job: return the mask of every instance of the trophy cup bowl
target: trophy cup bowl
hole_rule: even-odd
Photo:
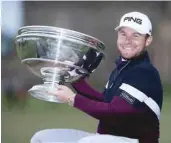
[[[47,26],[26,26],[22,27],[18,30],[18,34],[15,39],[16,48],[17,54],[20,59],[22,64],[23,64],[35,75],[43,79],[44,84],[36,85],[31,88],[28,92],[32,96],[39,99],[51,102],[59,102],[54,95],[47,94],[49,90],[55,90],[55,85],[60,84],[71,83],[76,81],[83,77],[83,76],[88,75],[95,71],[95,70],[104,58],[105,57],[104,52],[105,47],[104,43],[97,39],[91,36],[75,31],[62,28]]]

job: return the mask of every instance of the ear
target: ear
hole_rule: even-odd
[[[145,45],[147,47],[152,43],[153,39],[153,38],[154,37],[151,36],[147,37]]]

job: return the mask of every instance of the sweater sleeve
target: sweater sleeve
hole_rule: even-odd
[[[142,96],[140,95],[145,94],[149,97],[153,98],[154,93],[157,97],[162,95],[156,95],[156,90],[160,91],[160,86],[157,86],[156,83],[154,85],[153,82],[156,81],[154,76],[149,72],[145,70],[141,69],[137,69],[133,71],[132,71],[130,75],[126,76],[123,81],[123,85],[125,83],[132,87],[130,93],[128,87],[126,90],[121,88],[118,88],[116,94],[118,95],[113,95],[113,99],[110,103],[100,102],[90,99],[80,95],[81,94],[77,94],[75,98],[74,107],[78,108],[79,109],[93,117],[97,119],[101,119],[114,120],[120,116],[135,115],[136,112],[136,114],[149,113],[149,112],[143,102],[136,99],[135,97],[138,96]],[[131,92],[133,87],[134,89],[135,92]],[[152,91],[154,92],[153,94]]]
[[[142,112],[140,109],[139,111],[136,109],[130,104],[126,101],[122,99],[122,98],[118,96],[114,96],[113,100],[110,103],[100,102],[90,99],[81,95],[77,94],[75,98],[74,107],[75,107],[81,110],[91,116],[99,120],[105,120],[112,121],[112,122],[116,119],[118,119],[118,116],[123,115],[132,114],[140,112]]]
[[[84,79],[81,79],[81,80],[77,82],[72,84],[73,88],[80,94],[84,96],[94,100],[101,101],[101,102],[104,101],[104,95],[101,93],[92,88]]]

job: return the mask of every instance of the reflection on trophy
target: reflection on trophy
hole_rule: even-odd
[[[18,56],[21,60],[22,64],[26,65],[29,70],[34,74],[39,77],[43,79],[44,84],[38,85],[33,86],[28,92],[34,97],[43,100],[53,102],[58,102],[55,96],[48,94],[48,91],[55,90],[55,84],[63,84],[68,82],[70,83],[80,79],[84,76],[92,73],[98,66],[104,57],[104,53],[103,52],[105,48],[104,44],[99,40],[95,38],[85,34],[78,32],[66,29],[46,26],[26,26],[19,29],[18,34],[15,41]]]

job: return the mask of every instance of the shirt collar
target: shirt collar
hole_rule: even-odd
[[[144,61],[142,62],[150,62],[150,58],[149,58],[147,50],[146,52],[145,50],[142,54],[137,57],[127,60],[125,59],[120,56],[116,58],[115,62],[116,66],[119,66],[128,62],[129,61],[134,62],[132,63],[140,62]]]

